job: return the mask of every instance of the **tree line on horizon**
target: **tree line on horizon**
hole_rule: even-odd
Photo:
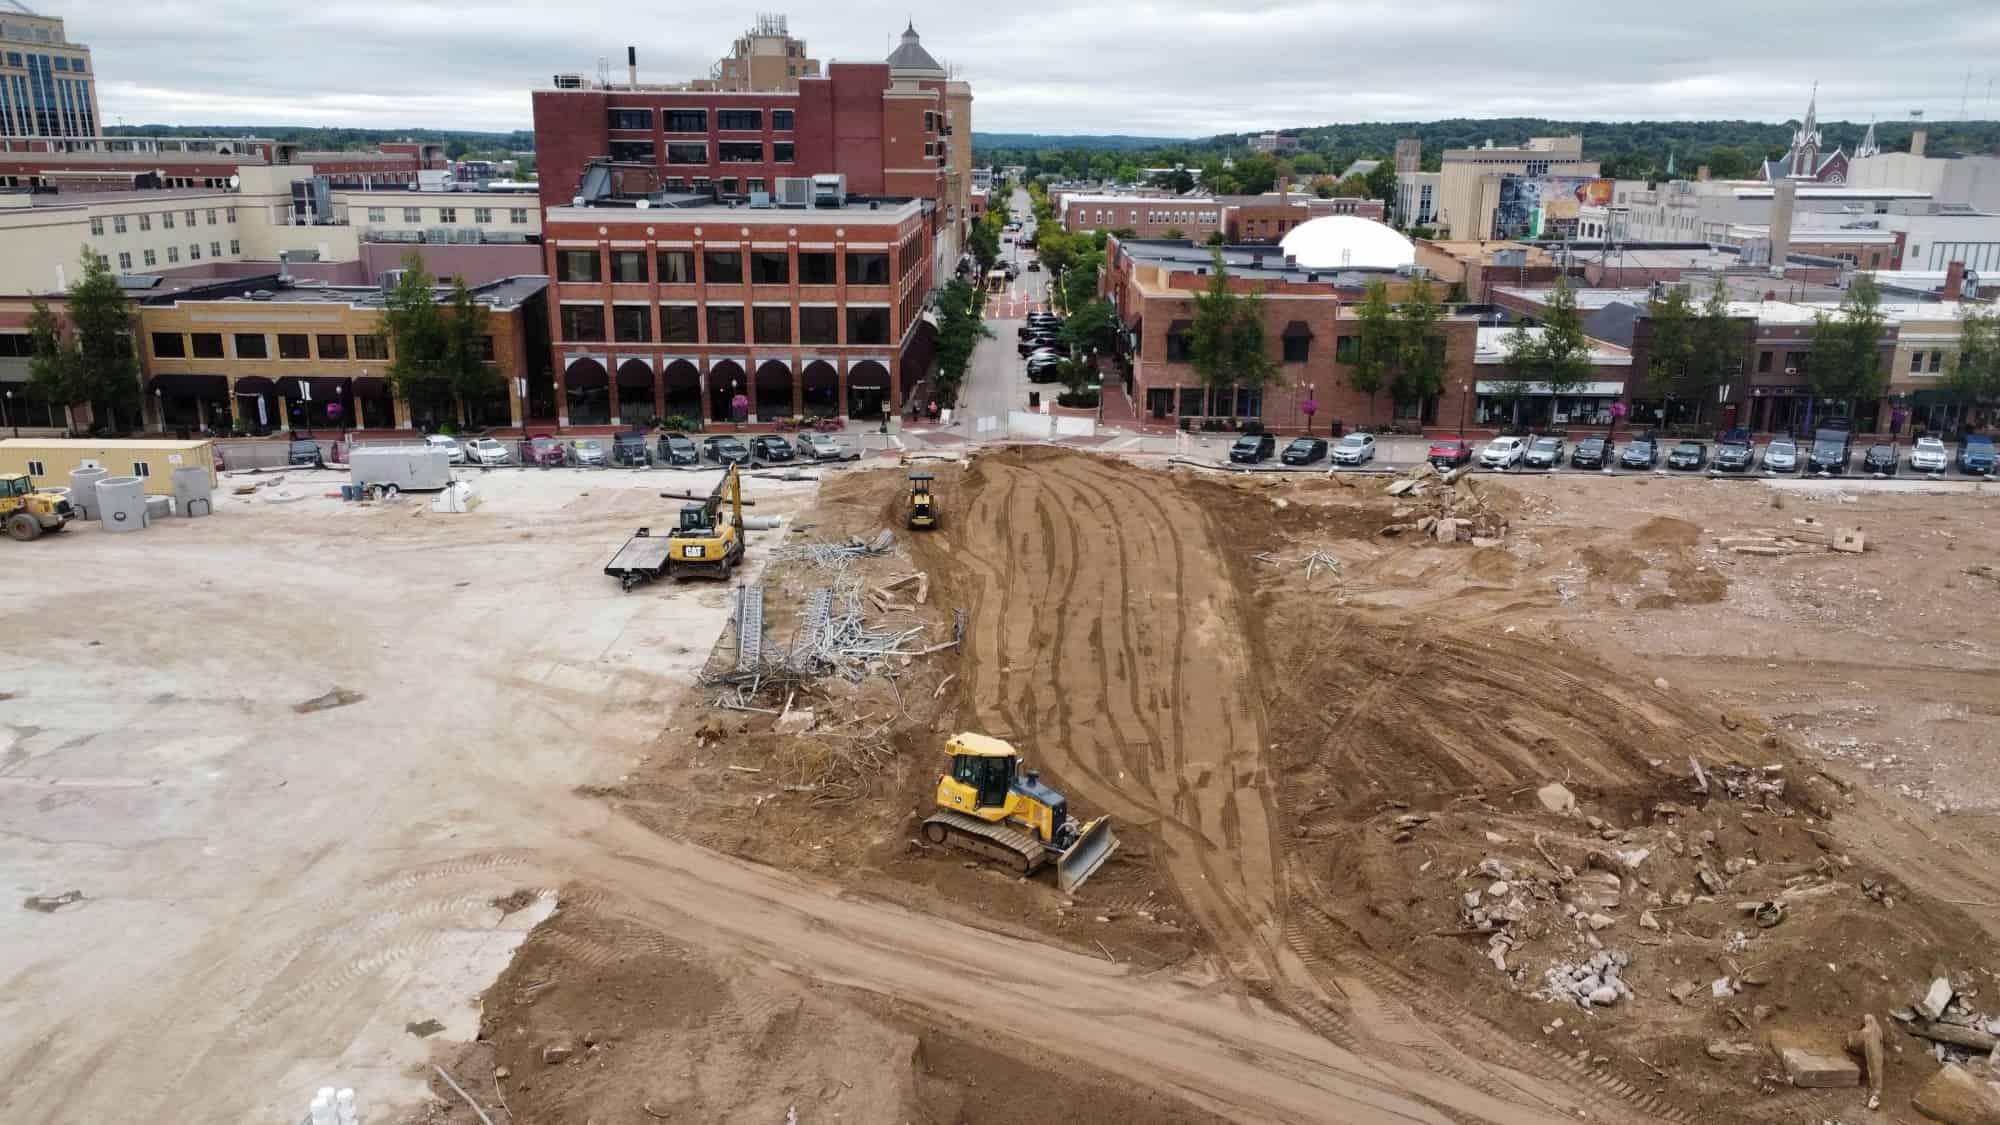
[[[1518,144],[1533,136],[1582,135],[1585,159],[1599,161],[1607,178],[1663,180],[1670,154],[1676,175],[1690,178],[1704,164],[1716,178],[1754,177],[1759,161],[1785,154],[1797,124],[1738,120],[1598,122],[1523,118],[1453,118],[1440,121],[1343,124],[1269,130],[1298,138],[1301,146],[1287,157],[1295,176],[1339,175],[1357,159],[1390,160],[1397,140],[1414,136],[1422,142],[1424,171],[1437,171],[1443,149]],[[1028,166],[1029,174],[1065,178],[1113,178],[1120,167],[1219,167],[1225,156],[1241,163],[1258,131],[1179,141],[1132,138],[999,134],[1008,144],[994,144],[975,130],[974,161],[981,166]],[[1929,155],[1990,154],[2000,151],[2000,121],[1927,122]],[[1864,122],[1824,122],[1819,125],[1827,152],[1837,147],[1852,153],[1869,126]],[[1916,122],[1896,121],[1876,124],[1877,145],[1884,151],[1907,151]]]

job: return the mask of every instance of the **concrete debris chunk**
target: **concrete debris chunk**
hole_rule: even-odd
[[[1940,977],[1932,981],[1925,996],[1915,1004],[1915,1009],[1927,1019],[1934,1021],[1940,1019],[1950,1004],[1954,994],[1949,982],[1946,978]]]
[[[1858,1066],[1847,1058],[1801,1045],[1786,1045],[1776,1049],[1791,1085],[1801,1088],[1850,1088],[1860,1086],[1860,1074]]]
[[[544,1046],[542,1053],[542,1058],[545,1063],[551,1065],[557,1065],[568,1061],[575,1053],[575,1045],[567,1041],[559,1041]]]
[[[1537,798],[1545,810],[1551,813],[1563,814],[1574,811],[1576,807],[1574,795],[1566,787],[1559,783],[1551,783],[1537,790]]]
[[[1884,1048],[1882,1028],[1874,1014],[1864,1014],[1861,1027],[1849,1034],[1845,1046],[1850,1053],[1859,1055],[1864,1062],[1870,1090],[1868,1109],[1879,1108],[1884,1078]]]
[[[1944,1125],[2000,1125],[2000,1084],[1982,1079],[1965,1067],[1947,1063],[1912,1094],[1912,1105],[1925,1116]]]
[[[1865,549],[1865,536],[1860,530],[1853,528],[1836,528],[1830,546],[1833,551],[1845,553],[1863,553]]]
[[[1719,1039],[1710,1039],[1706,1045],[1705,1052],[1712,1059],[1719,1061],[1726,1061],[1733,1058],[1754,1056],[1760,1052],[1754,1043],[1743,1041],[1734,1041]]]
[[[1413,489],[1418,482],[1414,479],[1398,479],[1390,483],[1385,490],[1389,496],[1401,496]]]

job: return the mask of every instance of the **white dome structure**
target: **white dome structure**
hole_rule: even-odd
[[[1281,241],[1281,251],[1301,268],[1313,270],[1335,270],[1343,268],[1393,269],[1415,264],[1415,248],[1412,241],[1383,223],[1353,215],[1332,215],[1311,219],[1286,234]]]

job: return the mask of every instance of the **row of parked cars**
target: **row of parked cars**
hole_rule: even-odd
[[[710,435],[697,442],[685,434],[673,431],[659,435],[656,445],[649,445],[646,433],[636,432],[615,435],[608,446],[599,438],[581,437],[562,442],[549,435],[532,435],[522,442],[508,443],[487,436],[463,441],[447,435],[427,435],[425,445],[446,451],[452,464],[491,467],[512,465],[601,467],[609,464],[629,467],[670,466],[699,466],[705,463],[749,465],[754,462],[829,461],[849,459],[848,451],[830,435],[817,432],[799,433],[794,441],[778,434],[758,434],[745,440],[732,435]]]
[[[1854,469],[1857,460],[1851,434],[1844,430],[1819,430],[1805,446],[1788,435],[1775,435],[1760,450],[1747,430],[1726,430],[1714,444],[1698,439],[1663,439],[1653,433],[1640,433],[1620,448],[1605,437],[1586,437],[1571,448],[1562,436],[1497,436],[1476,453],[1464,440],[1445,439],[1431,443],[1426,459],[1441,469],[1477,462],[1485,469],[1555,469],[1567,463],[1572,468],[1650,470],[1664,463],[1668,469],[1683,471],[1748,472],[1758,468],[1771,473],[1805,472],[1843,475]],[[1954,463],[1943,440],[1934,435],[1917,436],[1906,456],[1895,440],[1872,443],[1859,456],[1859,472],[1894,476],[1904,464],[1919,473],[1945,473]],[[1962,442],[1955,462],[1959,472],[1987,477],[1996,471],[1995,445],[1989,436],[1971,435]]]
[[[1070,348],[1061,335],[1063,320],[1049,311],[1029,312],[1024,324],[1018,331],[1018,352],[1026,361],[1026,370],[1029,381],[1033,383],[1046,383],[1058,381],[1059,366],[1070,354]]]
[[[1297,466],[1312,465],[1330,457],[1335,464],[1358,466],[1366,464],[1374,459],[1376,452],[1375,438],[1370,434],[1358,432],[1346,435],[1332,445],[1322,438],[1302,436],[1292,439],[1284,448],[1282,454],[1277,453],[1276,437],[1268,433],[1246,434],[1235,440],[1229,451],[1229,461],[1237,463],[1258,463],[1277,455],[1283,464]]]

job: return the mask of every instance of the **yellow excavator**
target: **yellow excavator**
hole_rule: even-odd
[[[727,579],[744,554],[743,508],[747,506],[741,497],[741,483],[738,466],[731,462],[714,489],[705,497],[682,493],[661,493],[661,497],[687,501],[680,510],[678,527],[670,533],[667,572],[670,576],[705,575]],[[722,509],[725,498],[730,506],[726,515]]]
[[[627,592],[642,583],[665,576],[707,575],[727,579],[744,555],[743,508],[753,504],[742,500],[738,467],[731,463],[711,493],[704,497],[685,493],[661,492],[660,497],[687,501],[679,511],[679,524],[664,535],[655,535],[650,527],[639,528],[604,568],[604,574],[618,578]],[[728,512],[723,511],[723,500],[730,502]]]
[[[1052,860],[1056,863],[1058,889],[1068,892],[1082,886],[1120,846],[1107,815],[1082,824],[1069,814],[1065,795],[1040,782],[1039,770],[1021,770],[1017,751],[1009,742],[969,731],[949,739],[944,747],[951,758],[950,771],[940,776],[935,793],[936,811],[922,823],[922,834],[930,843],[951,846],[1004,863],[1026,876]]]
[[[935,478],[931,472],[920,471],[909,474],[910,488],[907,501],[907,526],[913,529],[932,529],[939,525],[940,515],[939,508],[932,486]]]

